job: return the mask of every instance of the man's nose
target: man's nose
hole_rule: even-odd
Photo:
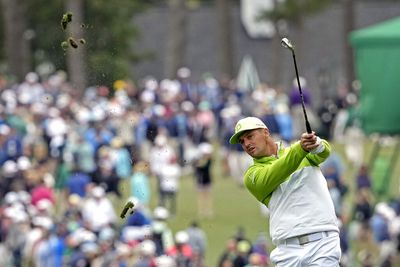
[[[244,147],[247,148],[250,146],[250,142],[246,139],[244,139],[243,142]]]

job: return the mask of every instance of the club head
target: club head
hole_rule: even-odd
[[[289,39],[285,38],[284,37],[281,41],[281,44],[282,46],[291,50],[293,50],[293,46]]]

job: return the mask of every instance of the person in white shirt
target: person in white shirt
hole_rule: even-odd
[[[176,196],[179,189],[179,181],[182,174],[182,170],[181,166],[177,163],[177,158],[174,154],[169,160],[167,164],[162,168],[160,175],[160,205],[168,208],[172,216],[176,214],[176,203],[177,205]]]
[[[117,216],[113,206],[110,200],[106,196],[104,188],[96,186],[91,189],[91,196],[84,202],[82,210],[82,214],[83,218],[88,224],[91,230],[95,232],[99,232],[103,227],[113,225],[117,220]]]

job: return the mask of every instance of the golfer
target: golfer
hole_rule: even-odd
[[[328,142],[317,137],[313,131],[311,134],[303,133],[299,141],[286,148],[272,138],[266,125],[259,119],[255,117],[248,117],[238,121],[235,128],[235,133],[230,139],[230,144],[240,144],[246,153],[253,157],[253,165],[248,168],[244,176],[244,183],[247,189],[262,203],[267,206],[270,212],[270,234],[273,242],[276,247],[270,254],[271,261],[279,267],[299,267],[310,266],[333,267],[339,266],[341,254],[338,226],[333,204],[328,190],[326,181],[318,166],[330,155],[330,146]]]

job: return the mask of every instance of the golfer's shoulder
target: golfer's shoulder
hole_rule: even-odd
[[[255,160],[253,164],[250,166],[249,166],[244,175],[244,177],[253,176],[254,174],[259,172],[260,170],[268,168],[268,166],[271,164],[268,162],[258,162]]]

